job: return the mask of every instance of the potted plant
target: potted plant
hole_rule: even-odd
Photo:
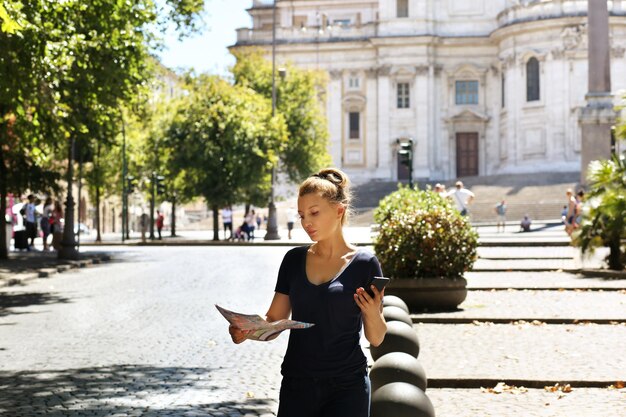
[[[467,220],[446,200],[431,190],[420,190],[400,186],[398,190],[382,199],[374,213],[374,217],[379,226],[379,233],[375,240],[374,249],[384,272],[391,280],[385,292],[389,295],[397,295],[405,301],[411,311],[438,311],[453,310],[466,299],[467,291],[467,282],[462,275],[472,267],[476,258],[477,242],[478,236]]]

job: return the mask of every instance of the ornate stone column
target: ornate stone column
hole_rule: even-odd
[[[586,96],[587,105],[580,113],[579,122],[581,126],[581,183],[585,184],[588,165],[591,161],[599,159],[606,159],[610,157],[610,131],[615,119],[611,91],[610,61],[609,18],[607,0],[588,0],[588,92]]]

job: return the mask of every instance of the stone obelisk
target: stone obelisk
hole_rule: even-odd
[[[607,0],[588,0],[588,92],[586,96],[586,106],[581,111],[579,120],[582,135],[581,152],[581,184],[587,183],[586,175],[589,163],[594,160],[611,158],[611,128],[615,120],[615,114],[611,92],[610,55],[609,28],[609,17]]]

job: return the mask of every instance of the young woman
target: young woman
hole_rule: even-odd
[[[285,255],[279,271],[274,297],[267,314],[268,322],[290,318],[315,324],[313,328],[291,331],[282,367],[283,378],[280,393],[278,417],[369,417],[370,387],[366,359],[359,343],[361,328],[371,345],[377,346],[384,340],[386,325],[382,313],[382,293],[372,286],[373,298],[363,289],[373,276],[383,276],[379,263],[375,256],[346,242],[342,229],[346,221],[350,207],[350,197],[348,177],[337,169],[325,169],[305,180],[299,188],[298,211],[302,226],[314,243],[308,246],[294,248]],[[231,326],[229,330],[234,343],[242,343],[246,338],[246,332]]]

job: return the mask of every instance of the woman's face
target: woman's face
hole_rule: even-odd
[[[298,198],[298,213],[300,217],[302,226],[309,236],[314,241],[319,241],[330,238],[335,233],[339,232],[341,228],[341,219],[345,210],[343,205],[330,203],[328,200],[316,193],[309,193]]]

